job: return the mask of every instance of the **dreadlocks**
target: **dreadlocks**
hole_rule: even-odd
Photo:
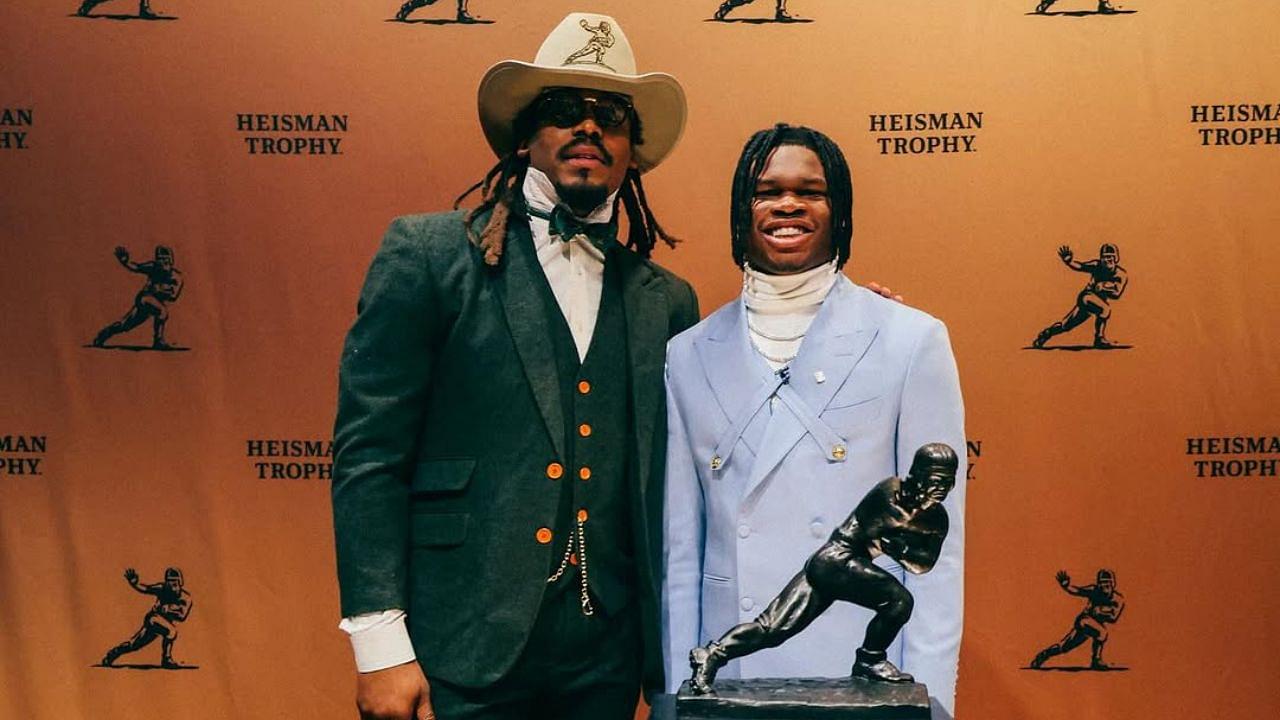
[[[808,148],[817,155],[823,168],[828,187],[828,196],[832,217],[832,243],[839,269],[849,258],[852,232],[852,187],[847,161],[838,146],[825,134],[807,127],[779,123],[772,128],[756,132],[745,145],[733,177],[730,218],[733,260],[740,267],[744,266],[749,239],[752,232],[752,206],[757,182],[774,150],[783,145],[794,145]]]
[[[454,201],[454,209],[458,209],[463,200],[479,189],[481,203],[468,211],[463,219],[469,238],[482,250],[485,263],[491,266],[499,265],[503,251],[508,219],[513,208],[523,208],[521,188],[529,163],[528,157],[513,151],[500,159],[481,180],[468,188]],[[626,210],[628,221],[628,233],[625,246],[647,259],[659,238],[673,249],[679,239],[667,233],[657,221],[648,204],[638,169],[630,168],[624,178],[614,203],[615,218],[620,205]],[[523,147],[539,128],[536,112],[538,102],[536,98],[516,116],[513,126],[517,147]],[[643,144],[642,120],[633,110],[630,119],[632,146]],[[492,211],[484,227],[477,232],[475,226],[476,219]]]

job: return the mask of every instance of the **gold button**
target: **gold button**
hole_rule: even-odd
[[[590,425],[586,423],[584,423],[579,426],[578,430],[580,435],[585,438],[591,435],[592,429]]]
[[[570,564],[575,566],[579,564],[579,561],[577,553],[571,553],[569,560]]]
[[[535,536],[538,543],[543,544],[549,544],[552,539],[552,531],[546,527],[542,527],[537,530]]]
[[[564,468],[559,462],[552,462],[547,466],[546,471],[547,477],[553,480],[557,480],[563,476]]]
[[[710,462],[710,466],[712,470],[718,470],[722,467],[723,461],[721,457],[717,455],[712,458]]]
[[[580,509],[577,514],[577,518],[578,522],[585,522],[588,518],[588,514],[586,509]]]
[[[590,479],[592,473],[590,467],[584,466],[580,468],[578,475],[580,479],[585,481]]]
[[[583,380],[578,383],[577,388],[579,393],[584,395],[588,394],[591,390],[591,383],[585,380]]]
[[[846,447],[842,444],[837,444],[832,449],[831,453],[833,458],[838,461],[844,459],[846,455]]]

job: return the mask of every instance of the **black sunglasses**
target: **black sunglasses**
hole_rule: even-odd
[[[605,95],[598,97],[584,97],[580,93],[570,90],[546,92],[538,98],[536,106],[536,116],[540,123],[553,125],[560,128],[570,128],[582,122],[589,114],[602,129],[610,129],[622,126],[631,116],[634,108],[628,101],[617,95]]]

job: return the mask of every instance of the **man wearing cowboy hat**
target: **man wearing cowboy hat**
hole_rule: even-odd
[[[607,16],[574,13],[551,32],[532,63],[505,61],[490,68],[478,88],[481,125],[499,161],[479,184],[480,204],[470,211],[404,217],[393,222],[370,268],[341,360],[333,502],[344,630],[350,631],[359,669],[357,703],[366,718],[631,718],[641,686],[657,690],[662,682],[657,571],[666,429],[663,374],[665,341],[699,319],[692,287],[646,259],[657,240],[673,243],[647,206],[640,178],[667,156],[683,131],[685,94],[675,79],[659,72],[639,75],[623,28]],[[628,212],[627,237],[616,239],[618,207]]]

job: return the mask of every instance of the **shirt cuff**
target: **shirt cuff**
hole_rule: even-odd
[[[338,627],[350,636],[357,668],[360,673],[372,672],[414,661],[416,657],[406,626],[406,612],[397,608],[343,618]]]

